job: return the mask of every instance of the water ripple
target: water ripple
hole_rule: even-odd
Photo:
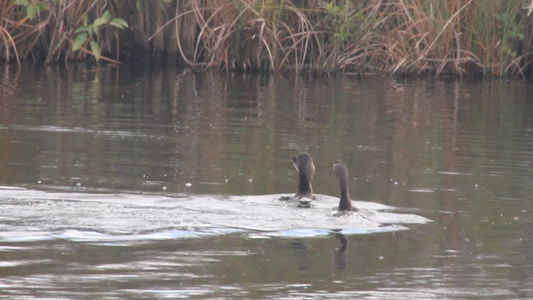
[[[245,196],[185,195],[173,196],[138,194],[76,193],[45,191],[17,188],[1,187],[0,192],[0,208],[3,212],[0,236],[0,242],[25,242],[55,240],[63,240],[75,242],[110,243],[138,242],[156,240],[169,240],[206,237],[240,232],[255,237],[259,235],[266,237],[305,237],[326,235],[341,231],[346,234],[362,234],[402,230],[408,229],[403,224],[422,224],[428,222],[426,218],[410,213],[394,213],[395,208],[371,202],[353,201],[360,211],[357,215],[336,218],[332,216],[338,198],[321,195],[312,209],[299,209],[295,205],[277,200],[280,195]]]

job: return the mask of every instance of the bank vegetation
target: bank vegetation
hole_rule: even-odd
[[[527,76],[531,73],[532,49],[533,0],[295,0],[8,0],[0,1],[0,56],[3,61],[18,64],[26,60],[50,63],[85,61],[102,63],[133,60],[140,61],[174,63],[195,68],[212,68],[264,72],[289,71],[295,72],[308,71],[324,74],[343,72],[383,74],[477,76]]]

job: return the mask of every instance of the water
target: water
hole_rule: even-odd
[[[26,67],[21,70],[3,69],[0,96],[0,297],[11,299],[34,297],[60,299],[248,298],[365,299],[520,299],[533,297],[533,236],[531,195],[533,188],[533,103],[528,96],[533,85],[523,81],[476,81],[360,79],[347,76],[323,80],[301,77],[234,75],[171,69],[147,69],[132,65],[114,69],[92,69],[77,65],[66,67]],[[303,150],[311,152],[316,168],[314,187],[319,199],[311,210],[278,201],[279,196],[295,193],[298,178],[289,157]],[[332,217],[340,193],[332,164],[341,161],[349,167],[350,193],[361,213],[341,218]]]

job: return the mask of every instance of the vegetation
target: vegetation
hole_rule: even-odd
[[[532,61],[532,32],[533,16],[529,16],[533,2],[496,0],[204,0],[13,0],[0,3],[0,55],[5,61],[42,60],[48,63],[60,61],[113,61],[174,59],[195,68],[222,68],[227,70],[268,71],[291,70],[297,72],[304,70],[322,73],[341,71],[416,75],[420,74],[484,76],[527,75]]]

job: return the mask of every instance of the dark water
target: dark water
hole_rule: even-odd
[[[195,73],[189,70],[151,70],[133,66],[98,70],[77,66],[40,68],[2,69],[0,95],[0,296],[4,298],[105,299],[204,298],[513,299],[533,298],[533,196],[533,115],[532,84],[522,81],[469,82],[465,81],[357,79],[346,76],[322,81],[304,77],[230,75],[214,72]],[[304,150],[311,152],[316,168],[314,188],[320,199],[311,210],[276,201],[279,195],[295,193],[298,178],[288,157]],[[331,166],[340,160],[350,168],[350,192],[362,214],[340,218],[331,217],[340,192]]]

